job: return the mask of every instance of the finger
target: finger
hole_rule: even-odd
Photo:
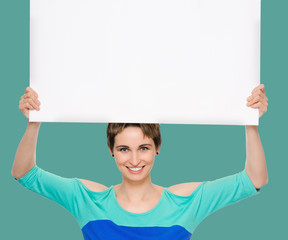
[[[19,106],[19,108],[21,111],[25,116],[26,117],[29,119],[29,106],[28,109],[26,108],[27,106],[25,108],[25,104],[21,103]]]
[[[268,104],[268,100],[264,99],[262,99],[263,106],[264,104],[267,108]]]
[[[255,91],[260,90],[264,93],[265,93],[265,88],[264,84],[261,84],[259,85],[253,89],[252,93],[251,91],[252,95]]]
[[[261,102],[258,102],[254,104],[248,107],[255,108],[260,108],[261,104]]]
[[[35,108],[28,102],[24,103],[23,102],[20,106],[19,104],[19,108],[23,113],[28,110],[32,110]]]
[[[36,91],[30,87],[27,87],[25,91],[25,93],[27,93],[32,92],[38,99],[38,95]]]
[[[249,101],[248,100],[247,106],[250,106],[258,102],[262,102],[263,99],[264,98],[259,95],[258,95],[256,96],[252,99]]]
[[[267,103],[265,99],[262,99],[260,107],[261,112],[262,111],[267,111],[268,101]]]
[[[22,112],[23,109],[25,109],[26,105],[27,102],[31,104],[30,105],[34,106],[37,109],[39,109],[40,103],[41,105],[40,101],[36,100],[36,102],[31,98],[25,98],[27,99],[21,98],[21,100],[19,102],[19,108]]]
[[[260,85],[253,89],[252,93],[251,91],[252,94],[258,90],[258,89],[261,90],[265,95],[265,88],[264,84],[260,84]]]
[[[259,117],[261,117],[266,111],[267,113],[267,108],[263,108],[261,109],[260,107],[259,112]]]
[[[26,92],[28,93],[24,93],[23,97],[24,99],[29,98],[34,98],[32,99],[36,100],[38,99],[38,95],[34,95],[36,94],[33,92]]]
[[[30,98],[29,99],[25,99],[24,98],[23,103],[26,109],[27,108],[32,109],[30,110],[35,109],[40,110],[39,106]],[[30,108],[31,105],[32,108]]]
[[[24,102],[30,101],[30,99],[32,99],[34,103],[35,102],[38,106],[41,104],[39,100],[38,101],[38,97],[35,96],[34,93],[30,92],[26,93],[21,97],[21,100],[25,99],[23,100],[25,100]]]
[[[255,92],[254,93],[254,94],[248,97],[247,100],[250,101],[256,97],[256,96],[260,96],[262,98],[266,98],[265,94],[260,90],[259,90]],[[268,101],[268,98],[267,99]]]
[[[249,107],[256,108],[258,108],[261,113],[263,112],[263,113],[267,111],[267,107],[264,103],[263,105],[263,102],[259,102]]]

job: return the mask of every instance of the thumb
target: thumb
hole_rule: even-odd
[[[26,116],[29,120],[29,110],[25,109],[24,112],[25,118]]]

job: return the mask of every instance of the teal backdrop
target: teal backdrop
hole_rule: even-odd
[[[288,0],[262,0],[261,43],[261,83],[265,84],[266,94],[269,100],[268,110],[260,119],[258,129],[264,149],[269,173],[269,183],[261,188],[261,194],[219,210],[207,217],[197,228],[192,238],[196,240],[227,239],[239,240],[248,239],[284,239],[287,234],[287,199],[286,180],[288,165],[287,151],[288,147],[287,132],[287,107],[288,31]],[[0,127],[1,179],[1,224],[0,239],[19,239],[40,240],[62,239],[77,240],[84,239],[76,221],[69,212],[54,202],[26,189],[14,180],[11,174],[12,165],[18,145],[25,132],[28,120],[18,108],[20,99],[29,83],[29,0],[0,0],[0,38],[1,122]],[[160,124],[163,141],[160,154],[157,158],[152,172],[152,182],[166,187],[176,184],[186,182],[212,180],[239,172],[244,168],[246,155],[245,126]],[[106,131],[107,123],[47,123],[43,122],[40,129],[37,147],[37,163],[39,167],[64,177],[77,177],[99,182],[107,186],[121,182],[121,176],[113,159],[110,155],[106,143]]]

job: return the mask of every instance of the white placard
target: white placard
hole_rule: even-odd
[[[41,104],[41,111],[30,110],[30,121],[53,122],[128,122],[151,123],[204,124],[252,125],[258,125],[258,110],[246,106],[246,99],[254,88],[260,84],[260,20],[261,0],[255,0],[46,0],[30,0],[30,86],[38,93]]]

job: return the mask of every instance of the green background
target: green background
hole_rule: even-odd
[[[287,205],[286,179],[288,164],[287,150],[288,146],[287,133],[287,80],[288,4],[288,0],[262,0],[261,39],[261,83],[265,84],[266,94],[269,100],[268,111],[260,118],[258,129],[264,149],[269,173],[269,183],[261,188],[261,194],[219,210],[209,216],[198,226],[192,238],[204,240],[213,239],[281,239],[287,235]],[[77,240],[84,239],[76,221],[70,213],[54,202],[24,188],[14,180],[11,174],[12,165],[18,145],[26,129],[28,120],[18,108],[20,99],[29,83],[29,0],[0,0],[0,12],[1,36],[0,40],[1,120],[0,128],[1,178],[1,224],[0,239],[64,239]],[[161,132],[163,141],[160,155],[156,159],[152,174],[153,183],[167,187],[178,183],[211,180],[233,174],[244,169],[246,155],[245,126],[161,124]],[[40,129],[37,147],[37,165],[46,170],[64,177],[77,177],[99,182],[107,186],[121,182],[121,176],[106,146],[106,123],[47,123],[43,122]]]

